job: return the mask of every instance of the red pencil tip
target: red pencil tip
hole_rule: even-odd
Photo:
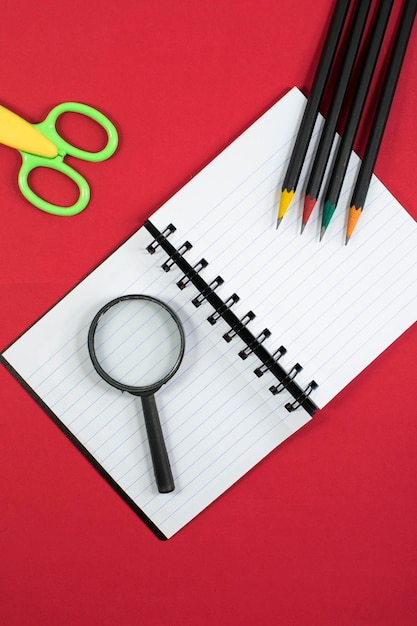
[[[306,225],[310,217],[316,203],[317,198],[311,198],[310,195],[306,195],[304,199],[304,203],[302,220],[303,230]]]

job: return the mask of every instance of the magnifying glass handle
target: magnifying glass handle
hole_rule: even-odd
[[[141,400],[144,413],[144,417],[156,481],[159,493],[165,493],[172,492],[175,488],[174,482],[159,418],[154,395],[141,395]]]

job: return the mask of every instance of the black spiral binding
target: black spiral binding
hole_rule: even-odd
[[[160,242],[165,238],[166,238],[171,234],[177,230],[173,224],[169,224],[158,239],[155,239],[151,244],[147,246],[147,250],[150,254],[154,254],[159,246],[160,246]]]
[[[209,264],[203,258],[193,267],[183,255],[193,247],[188,241],[177,249],[167,238],[175,231],[175,227],[171,224],[161,233],[151,221],[147,220],[144,225],[154,239],[147,249],[152,255],[160,245],[168,256],[168,260],[161,266],[166,271],[170,271],[174,264],[182,271],[183,277],[176,283],[180,289],[184,289],[191,282],[199,293],[191,302],[198,308],[205,300],[213,307],[214,311],[208,318],[209,323],[214,324],[221,318],[226,322],[230,329],[223,337],[225,341],[230,342],[237,335],[246,346],[238,353],[241,359],[246,359],[253,353],[262,364],[253,371],[259,378],[268,371],[277,379],[278,384],[270,387],[271,394],[275,395],[286,389],[295,400],[285,405],[288,411],[293,411],[301,406],[312,416],[318,408],[309,396],[318,385],[313,379],[304,390],[294,379],[302,368],[297,362],[288,372],[279,362],[280,358],[286,353],[286,349],[282,346],[272,354],[264,347],[264,341],[272,334],[268,328],[264,329],[258,336],[254,336],[247,326],[256,316],[251,310],[240,320],[231,308],[240,299],[236,294],[232,294],[227,300],[223,300],[215,291],[224,281],[219,275],[211,283],[207,283],[199,272]]]
[[[218,287],[224,283],[224,281],[221,276],[217,276],[210,284],[205,287],[203,287],[198,296],[195,297],[192,301],[193,305],[197,308],[203,303],[207,295],[213,292]]]

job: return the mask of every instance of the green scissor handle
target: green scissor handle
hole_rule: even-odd
[[[102,161],[110,157],[116,149],[118,142],[117,132],[113,124],[102,113],[87,105],[73,102],[61,103],[52,109],[44,121],[33,126],[50,140],[56,146],[58,154],[52,158],[36,155],[21,151],[22,163],[18,178],[18,183],[22,193],[28,201],[41,210],[55,215],[64,216],[74,215],[82,211],[88,203],[90,196],[90,190],[87,181],[75,170],[63,162],[63,158],[68,155],[87,161],[96,162]],[[56,122],[59,116],[66,112],[74,112],[82,114],[92,119],[102,126],[107,135],[107,144],[102,150],[95,152],[84,151],[74,146],[63,139],[56,130]],[[28,183],[28,177],[31,171],[39,167],[47,167],[58,171],[73,180],[79,189],[79,197],[74,204],[68,207],[55,205],[44,200],[34,193]]]

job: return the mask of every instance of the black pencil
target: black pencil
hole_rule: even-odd
[[[342,108],[347,88],[361,42],[371,3],[371,0],[360,0],[357,4],[351,25],[345,51],[327,116],[324,125],[306,188],[301,230],[302,234],[318,198],[335,136],[336,128]]]
[[[320,240],[322,239],[335,210],[340,194],[360,119],[373,75],[381,46],[386,29],[393,2],[393,0],[381,0],[378,9],[373,26],[355,93],[348,116],[332,167],[325,195],[322,217]]]
[[[416,13],[417,0],[406,0],[403,8],[392,51],[382,87],[378,104],[369,137],[351,199],[346,232],[346,244],[347,244],[362,212],[368,191],[372,174],[375,164],[393,99]]]
[[[278,211],[277,226],[278,227],[291,201],[298,182],[319,109],[320,104],[340,38],[350,3],[350,0],[338,0],[332,18],[308,99],[289,164],[283,183]]]

